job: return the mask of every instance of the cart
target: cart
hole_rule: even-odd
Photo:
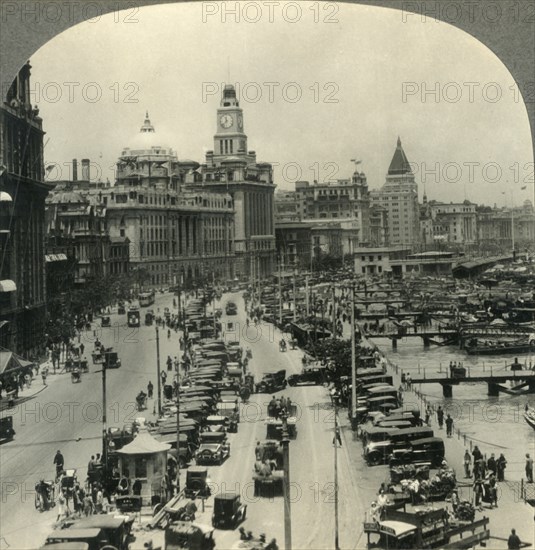
[[[2,443],[14,440],[15,431],[13,428],[13,416],[8,416],[0,418],[0,442]]]

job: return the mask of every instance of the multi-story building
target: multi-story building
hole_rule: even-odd
[[[124,148],[117,164],[116,184],[102,189],[94,189],[91,193],[98,194],[105,205],[108,230],[112,239],[129,237],[131,268],[140,274],[141,282],[153,286],[169,285],[211,275],[226,278],[234,276],[234,211],[232,198],[224,187],[215,192],[201,188],[202,177],[197,171],[199,164],[191,160],[179,161],[175,152],[169,147],[162,144],[147,114],[139,133],[134,139],[130,147]]]
[[[0,107],[0,226],[0,345],[27,357],[43,350],[46,318],[45,236],[45,200],[50,187],[44,182],[43,139],[42,119],[38,115],[38,109],[32,107],[30,100],[30,66],[28,62],[20,71],[8,92],[6,100]]]
[[[387,212],[388,223],[387,240],[387,245],[413,245],[418,243],[420,228],[419,223],[420,215],[418,201],[418,187],[408,160],[402,147],[400,138],[398,138],[397,145],[388,170],[385,183],[380,190],[371,190],[370,195],[372,204],[383,207]]]
[[[467,200],[461,203],[443,203],[435,201],[428,201],[425,193],[420,213],[421,244],[425,246],[432,245],[439,243],[450,243],[454,245],[471,245],[477,242],[477,224],[476,205]]]
[[[273,274],[275,261],[274,192],[273,172],[271,164],[257,161],[255,151],[248,149],[244,125],[243,111],[239,104],[234,86],[226,85],[223,90],[220,106],[217,110],[217,131],[214,137],[214,149],[206,153],[205,163],[201,167],[203,190],[229,194],[232,198],[234,206],[234,222],[233,239],[235,255],[235,275],[242,277],[251,275],[261,277]]]
[[[509,208],[503,208],[479,207],[477,213],[477,222],[479,246],[492,252],[510,250],[523,251],[527,249],[533,251],[535,240],[535,212],[531,200],[526,200],[521,207]]]
[[[290,266],[302,269],[308,269],[312,258],[312,224],[305,222],[296,221],[292,222],[278,222],[275,226],[276,236],[277,256],[283,266]]]
[[[280,224],[300,222],[303,218],[302,208],[303,206],[302,201],[298,198],[297,191],[277,190],[274,195],[274,215],[276,229]]]

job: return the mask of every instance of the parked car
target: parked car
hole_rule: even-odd
[[[212,518],[212,524],[214,528],[229,528],[234,529],[242,522],[246,519],[246,515],[247,505],[242,504],[239,494],[233,493],[222,493],[215,496]]]

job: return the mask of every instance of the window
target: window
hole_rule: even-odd
[[[364,267],[362,267],[362,273],[366,273],[366,268]]]
[[[382,256],[380,255],[378,255],[377,260],[380,261],[382,260]]]
[[[120,235],[121,237],[125,237],[125,229],[120,229]]]
[[[362,256],[361,259],[363,262],[366,261],[366,257],[364,256]]]

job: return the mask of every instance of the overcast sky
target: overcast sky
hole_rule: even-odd
[[[113,179],[113,166],[122,149],[133,141],[147,110],[163,145],[170,145],[181,159],[193,159],[203,163],[205,150],[212,149],[222,85],[229,80],[248,94],[241,97],[249,149],[256,150],[258,160],[279,163],[274,172],[279,189],[291,189],[296,178],[304,180],[346,178],[354,171],[351,159],[362,159],[361,169],[367,173],[370,190],[382,186],[399,135],[410,163],[414,163],[421,199],[425,183],[428,198],[454,202],[466,198],[481,203],[511,204],[511,191],[517,205],[533,193],[533,158],[527,113],[508,71],[492,52],[456,27],[415,16],[404,18],[400,11],[362,6],[300,2],[301,13],[281,2],[270,10],[263,2],[251,2],[239,22],[218,3],[202,2],[149,7],[112,14],[73,27],[50,42],[32,56],[34,99],[45,122],[45,163],[69,163],[72,158],[88,158],[102,166],[102,179]],[[49,173],[56,179],[70,177],[66,167],[61,174],[56,170]]]

